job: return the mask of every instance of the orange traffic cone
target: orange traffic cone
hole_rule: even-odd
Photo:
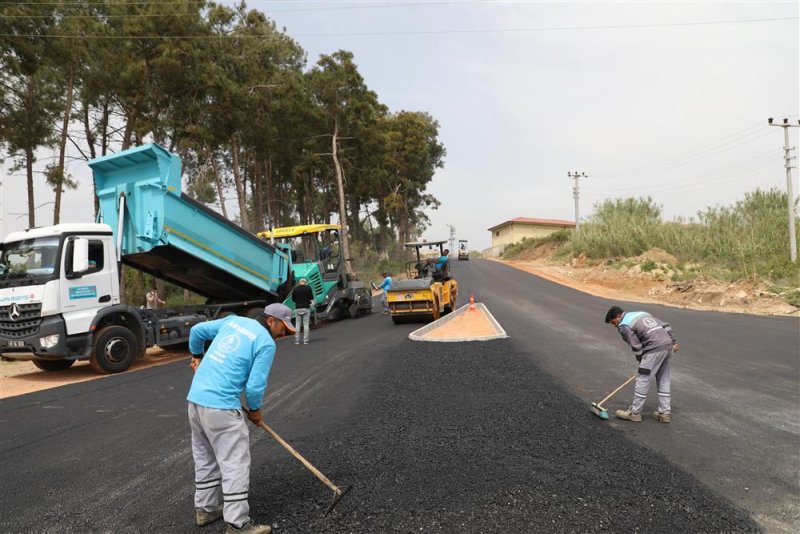
[[[469,311],[476,311],[476,309],[474,296],[471,292],[470,296],[469,307]]]

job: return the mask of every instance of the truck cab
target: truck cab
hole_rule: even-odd
[[[87,223],[83,224],[61,224],[44,228],[36,228],[9,234],[0,246],[0,355],[5,359],[33,360],[37,367],[47,370],[60,370],[71,366],[75,360],[87,357],[94,326],[102,323],[102,317],[111,311],[130,313],[135,311],[119,304],[119,281],[112,229],[107,224]],[[138,352],[142,339],[139,335],[133,350]]]

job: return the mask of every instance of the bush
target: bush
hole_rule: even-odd
[[[732,206],[710,208],[698,214],[698,220],[664,222],[660,220],[661,210],[650,198],[607,200],[596,207],[595,214],[572,237],[567,247],[574,257],[584,253],[587,257],[599,259],[637,256],[652,248],[662,249],[682,260],[706,265],[704,274],[729,279],[757,276],[789,285],[797,285],[800,280],[800,270],[789,260],[788,245],[789,234],[786,222],[787,195],[776,188],[766,191],[756,189]]]

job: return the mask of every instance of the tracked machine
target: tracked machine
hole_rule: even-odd
[[[386,294],[392,320],[396,324],[411,322],[429,322],[437,319],[455,309],[458,295],[458,284],[456,279],[451,276],[449,259],[441,267],[437,267],[438,260],[444,253],[444,245],[448,241],[435,241],[431,242],[411,242],[404,244],[408,249],[412,249],[417,260],[406,263],[407,279],[395,281]],[[438,257],[423,257],[423,251],[426,247],[430,251],[438,251]]]

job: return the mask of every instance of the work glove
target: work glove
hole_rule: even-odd
[[[254,425],[259,426],[262,421],[261,409],[257,409],[255,410],[245,410],[246,414],[248,418]]]

